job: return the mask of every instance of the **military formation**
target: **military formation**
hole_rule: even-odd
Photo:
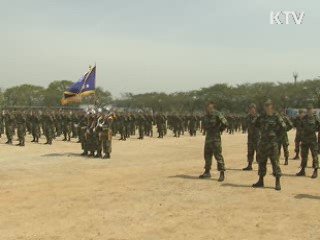
[[[244,172],[253,170],[252,165],[255,157],[258,164],[259,181],[251,186],[257,188],[264,187],[264,178],[267,172],[267,162],[270,158],[275,179],[275,190],[281,190],[281,185],[280,181],[281,175],[280,159],[281,149],[283,149],[285,160],[284,165],[288,165],[289,155],[288,147],[289,143],[287,132],[296,127],[295,148],[295,154],[294,160],[300,159],[299,152],[301,152],[301,169],[296,175],[305,177],[309,151],[311,152],[312,160],[313,173],[311,178],[316,179],[318,175],[319,161],[318,163],[320,120],[314,113],[313,105],[308,105],[307,110],[300,109],[298,117],[291,119],[283,113],[280,114],[275,111],[271,100],[267,100],[264,104],[264,108],[262,113],[258,115],[255,103],[249,106],[249,112],[246,118],[248,135],[247,148],[248,153],[247,158],[248,163],[247,167],[243,168]],[[210,102],[207,106],[207,113],[203,120],[203,123],[206,134],[205,147],[204,146],[205,172],[198,178],[211,178],[210,172],[212,161],[212,156],[214,156],[217,162],[217,167],[220,172],[219,182],[224,181],[224,175],[225,167],[221,144],[221,133],[228,128],[228,121],[220,112],[216,111],[214,103]]]
[[[22,147],[26,145],[26,135],[32,135],[32,143],[39,143],[41,138],[45,138],[45,144],[51,145],[57,137],[62,137],[62,141],[70,141],[74,137],[81,146],[83,156],[106,159],[111,158],[112,146],[112,140],[115,136],[119,136],[118,140],[125,141],[130,138],[136,138],[140,140],[150,137],[164,138],[167,134],[168,130],[172,131],[174,137],[178,138],[183,135],[195,136],[199,132],[206,136],[204,149],[205,171],[198,178],[211,178],[212,157],[217,160],[217,168],[220,173],[219,182],[224,181],[226,168],[222,152],[221,133],[232,134],[238,132],[247,133],[247,159],[248,165],[242,170],[247,171],[253,170],[254,160],[258,163],[258,170],[259,180],[252,187],[264,187],[264,180],[267,170],[267,162],[270,158],[274,176],[276,180],[275,189],[281,190],[280,177],[281,179],[280,157],[282,149],[285,161],[284,165],[289,165],[289,144],[288,133],[292,128],[296,128],[295,145],[295,153],[294,160],[301,160],[301,169],[296,175],[305,177],[309,151],[311,151],[313,171],[312,178],[317,178],[319,165],[318,158],[320,139],[320,120],[314,113],[313,106],[309,104],[306,110],[300,109],[298,117],[290,118],[284,113],[279,113],[274,110],[272,100],[265,101],[263,112],[259,114],[255,104],[248,105],[248,115],[224,114],[217,111],[213,102],[208,102],[206,114],[151,113],[137,112],[111,112],[100,108],[87,111],[73,111],[61,110],[57,111],[49,110],[44,111],[40,110],[23,111],[17,110],[3,110],[0,114],[0,137],[6,136],[6,144],[13,144],[14,139],[19,143],[15,144]]]

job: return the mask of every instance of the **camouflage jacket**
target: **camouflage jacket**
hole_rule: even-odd
[[[206,132],[206,142],[211,141],[221,141],[221,133],[227,128],[228,124],[227,120],[226,119],[223,115],[222,113],[216,111],[211,114],[206,114],[203,119],[203,126]]]
[[[281,136],[286,132],[287,127],[284,120],[283,119],[279,114],[275,113],[271,115],[263,114],[258,117],[255,122],[255,126],[260,129],[261,138],[260,142],[268,144],[277,143],[281,140]]]
[[[320,129],[320,121],[318,117],[314,115],[315,116],[309,116],[307,115],[302,118],[301,127],[301,136],[302,142],[317,142],[316,131],[317,133]]]

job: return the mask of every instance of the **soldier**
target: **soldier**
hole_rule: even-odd
[[[101,127],[102,131],[100,133],[99,138],[101,139],[102,149],[104,154],[103,158],[105,159],[109,159],[111,158],[112,144],[112,129],[111,125],[113,120],[113,114],[108,114],[110,115],[103,116],[103,122],[101,123]]]
[[[14,128],[15,122],[14,124],[15,119],[14,114],[15,113],[7,111],[9,112],[5,112],[4,117],[5,128],[5,132],[7,139],[6,145],[7,144],[12,144],[14,133],[15,132]]]
[[[308,106],[306,115],[302,118],[301,129],[301,170],[295,175],[300,176],[305,176],[305,169],[307,165],[308,155],[309,149],[310,149],[313,160],[313,165],[314,171],[312,177],[313,178],[317,178],[318,174],[319,163],[318,162],[318,146],[316,132],[320,131],[320,122],[319,118],[315,115],[314,116],[313,107],[310,103]]]
[[[139,135],[138,139],[142,140],[144,139],[145,129],[145,122],[146,120],[143,114],[141,112],[137,118],[137,123]]]
[[[83,151],[82,156],[88,156],[87,140],[86,137],[86,131],[88,127],[89,117],[89,115],[85,115],[83,114],[79,119],[78,126],[77,126],[79,129],[79,140],[81,143],[81,147]]]
[[[65,112],[64,111],[61,115],[62,130],[64,137],[65,138],[61,141],[70,141],[71,139],[71,126],[72,122],[71,117],[71,113],[69,114]]]
[[[295,152],[296,154],[293,160],[298,160],[299,158],[300,146],[301,142],[302,126],[302,120],[305,114],[305,110],[301,109],[299,111],[299,115],[294,119],[293,124],[296,129],[295,142]]]
[[[257,114],[256,105],[252,103],[252,104],[249,105],[249,113],[246,119],[246,123],[245,124],[247,127],[248,134],[247,139],[247,149],[248,153],[247,156],[248,166],[242,170],[246,171],[250,171],[253,170],[252,166],[254,158],[255,153],[256,155],[256,162],[258,158],[258,151],[257,151],[260,138],[260,133],[259,129],[255,126],[255,122],[257,119],[259,115]]]
[[[188,127],[190,136],[196,136],[197,126],[197,117],[194,114],[190,115],[190,116],[188,120]]]
[[[55,122],[54,115],[53,111],[52,113],[48,111],[44,115],[42,119],[42,124],[43,132],[46,138],[46,143],[44,144],[48,144],[51,145],[54,138],[54,134]]]
[[[17,132],[19,143],[16,145],[19,146],[25,146],[25,139],[27,127],[26,122],[26,115],[22,113],[19,111],[16,115],[16,117]]]
[[[40,111],[37,115],[33,110],[31,113],[30,119],[31,123],[31,131],[33,138],[34,139],[30,142],[34,142],[38,143],[41,133],[40,128],[41,120]]]
[[[255,126],[260,129],[261,138],[258,147],[259,156],[258,160],[259,168],[258,172],[259,176],[259,179],[257,183],[252,185],[255,188],[264,187],[264,178],[266,174],[267,170],[267,164],[268,158],[270,158],[273,170],[273,174],[276,179],[275,189],[279,191],[281,188],[280,180],[281,174],[281,170],[279,160],[279,138],[286,130],[286,125],[284,121],[281,116],[274,111],[272,102],[271,100],[267,100],[264,105],[264,113],[257,118],[255,122]]]
[[[4,134],[4,113],[2,110],[0,113],[0,137],[1,139],[3,132]]]
[[[286,131],[281,134],[279,141],[279,157],[281,154],[281,147],[283,147],[284,154],[285,160],[285,161],[284,165],[288,165],[289,153],[289,148],[288,150],[289,142],[288,136],[287,132],[291,130],[293,128],[293,124],[289,118],[287,117],[285,113],[284,114],[283,112],[282,117],[286,125]]]
[[[157,137],[159,138],[163,138],[165,134],[166,123],[166,119],[164,115],[162,114],[157,114],[156,119],[156,124],[159,136]]]
[[[95,156],[95,158],[102,158],[102,144],[103,140],[101,136],[102,136],[102,132],[103,130],[102,128],[104,120],[104,115],[102,113],[102,109],[100,108],[99,107],[98,112],[96,118],[96,125],[94,135],[95,133],[96,145],[97,145],[96,148],[97,152]]]
[[[209,102],[207,106],[207,113],[203,120],[204,128],[206,132],[205,146],[204,149],[205,166],[205,170],[203,174],[198,177],[201,178],[210,178],[211,176],[210,172],[212,163],[213,154],[217,162],[218,171],[220,171],[220,176],[218,181],[223,183],[224,179],[224,175],[225,167],[224,159],[222,155],[221,137],[221,133],[226,129],[227,125],[227,121],[223,115],[219,112],[215,110],[215,106],[213,102]]]

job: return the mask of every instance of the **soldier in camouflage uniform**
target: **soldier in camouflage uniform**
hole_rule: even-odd
[[[198,177],[201,178],[210,178],[211,176],[210,172],[212,163],[212,159],[213,155],[217,161],[217,167],[220,172],[220,176],[218,181],[224,181],[224,176],[225,166],[224,159],[222,155],[221,137],[221,133],[226,129],[228,123],[225,117],[219,112],[215,110],[214,102],[209,102],[207,106],[207,113],[204,117],[203,122],[204,128],[206,132],[205,146],[204,148],[205,170],[203,174]]]
[[[137,123],[139,135],[138,139],[142,140],[144,139],[145,129],[145,122],[146,120],[143,114],[139,114],[139,116],[137,118]]]
[[[9,112],[9,111],[4,114],[5,132],[7,139],[6,145],[7,144],[12,144],[14,134],[15,130],[14,129],[15,121],[15,117],[13,112]]]
[[[54,138],[55,131],[54,133],[55,126],[55,122],[54,113],[52,112],[47,111],[44,115],[42,119],[42,124],[43,132],[46,138],[46,143],[44,144],[48,144],[51,145]]]
[[[259,171],[258,169],[259,178],[258,182],[252,186],[256,188],[260,187],[264,187],[264,178],[266,174],[267,170],[267,164],[268,158],[270,158],[273,170],[273,174],[276,179],[275,190],[281,190],[280,178],[281,176],[281,170],[279,160],[279,139],[286,130],[286,125],[284,121],[281,116],[274,111],[272,102],[271,100],[267,100],[264,105],[264,113],[257,118],[255,122],[256,127],[260,129],[261,136],[258,148],[259,155],[258,157]]]
[[[37,114],[36,112],[32,111],[30,116],[31,126],[31,132],[33,139],[31,142],[36,142],[38,144],[41,133],[40,127],[41,123],[41,119],[40,112]]]
[[[166,123],[166,119],[164,115],[162,114],[157,114],[156,119],[155,119],[158,132],[159,135],[158,138],[163,138],[165,134]]]
[[[247,152],[248,152],[247,156],[248,166],[242,170],[246,171],[250,171],[253,170],[252,163],[253,165],[254,156],[256,153],[256,162],[258,158],[258,150],[257,152],[259,142],[260,140],[260,131],[255,125],[255,123],[259,115],[257,113],[256,109],[256,105],[252,103],[249,107],[249,113],[247,116],[246,120],[246,124],[248,132],[247,141]]]
[[[113,115],[107,115],[103,116],[103,122],[101,125],[101,129],[102,129],[99,135],[100,141],[101,139],[102,149],[104,154],[103,158],[105,159],[109,159],[111,158],[112,144],[112,129],[111,125],[113,120]]]
[[[188,127],[190,136],[196,136],[197,126],[197,117],[193,114],[192,113],[188,119]]]
[[[3,132],[4,134],[4,115],[2,110],[0,113],[0,137],[1,139]]]
[[[83,151],[82,156],[86,156],[88,155],[88,151],[86,135],[86,131],[88,127],[88,121],[89,115],[84,115],[83,113],[83,115],[79,117],[79,122],[76,124],[78,124],[79,132],[79,140],[81,143],[81,147]]]
[[[71,139],[71,125],[72,123],[71,114],[69,114],[65,112],[64,111],[61,115],[62,133],[63,131],[64,139],[61,141],[70,141]]]
[[[296,129],[295,142],[295,152],[296,154],[293,160],[297,160],[299,159],[300,147],[301,142],[302,126],[302,120],[305,114],[305,111],[302,109],[299,110],[299,115],[294,119],[293,124]]]
[[[320,122],[319,118],[315,115],[314,114],[312,105],[308,105],[307,111],[306,115],[302,118],[301,129],[301,159],[302,157],[301,164],[301,169],[297,174],[297,176],[305,176],[305,168],[307,167],[308,153],[310,149],[313,160],[313,165],[314,171],[312,177],[313,178],[317,178],[318,174],[319,163],[318,160],[318,146],[316,132],[320,131]]]
[[[25,139],[27,128],[27,124],[26,115],[23,113],[19,111],[16,115],[16,120],[17,132],[19,143],[18,142],[17,146],[25,146]]]
[[[293,128],[293,124],[289,118],[284,112],[282,115],[282,117],[286,125],[286,131],[280,136],[279,143],[279,157],[281,154],[281,146],[283,149],[284,153],[285,161],[284,165],[288,165],[289,155],[289,151],[288,146],[289,148],[289,141],[287,132],[291,130]]]

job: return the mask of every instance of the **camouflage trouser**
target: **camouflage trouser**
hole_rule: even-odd
[[[138,131],[139,129],[139,138],[143,139],[144,137],[145,130],[143,126],[139,126]]]
[[[249,143],[248,141],[247,148],[248,153],[247,155],[247,159],[249,164],[252,164],[254,159],[254,155],[256,154],[256,161],[258,161],[258,154],[257,150],[258,146],[258,142],[256,141],[257,142],[250,141]]]
[[[281,143],[283,144],[279,144],[279,158],[281,154],[281,147],[283,148],[284,156],[285,158],[289,158],[289,150],[288,148],[289,144],[285,143]]]
[[[81,143],[81,146],[82,150],[87,151],[88,151],[87,147],[86,134],[86,127],[79,127],[79,139]]]
[[[34,124],[33,126],[32,124],[32,128],[31,130],[33,138],[38,140],[40,137],[40,125],[36,124]]]
[[[260,142],[258,152],[259,150],[259,155],[258,160],[259,168],[258,172],[259,176],[263,177],[266,175],[267,171],[267,164],[268,158],[270,158],[273,170],[273,174],[276,178],[281,176],[281,170],[279,160],[279,144],[276,142],[269,142],[267,143],[261,143]]]
[[[23,125],[18,125],[17,128],[17,135],[20,143],[23,144],[25,143],[26,129],[27,128]]]
[[[309,149],[310,149],[313,161],[313,168],[317,169],[319,168],[318,155],[318,144],[317,142],[313,142],[307,143],[302,142],[301,145],[301,156],[302,160],[301,163],[301,167],[304,168],[307,166],[308,157]]]
[[[8,140],[11,141],[12,141],[14,133],[14,129],[13,126],[8,126],[5,128],[5,132]]]
[[[300,134],[297,133],[295,137],[295,151],[296,155],[299,155],[300,150],[301,138]]]
[[[107,154],[108,153],[110,154],[112,152],[111,141],[106,139],[103,139],[102,142],[102,147],[103,153]]]
[[[211,168],[212,164],[212,157],[214,156],[217,162],[217,165],[218,171],[225,171],[225,166],[224,159],[222,155],[222,149],[221,142],[219,141],[215,141],[213,142],[206,142],[205,145],[204,151],[205,167],[204,167],[208,172]]]

